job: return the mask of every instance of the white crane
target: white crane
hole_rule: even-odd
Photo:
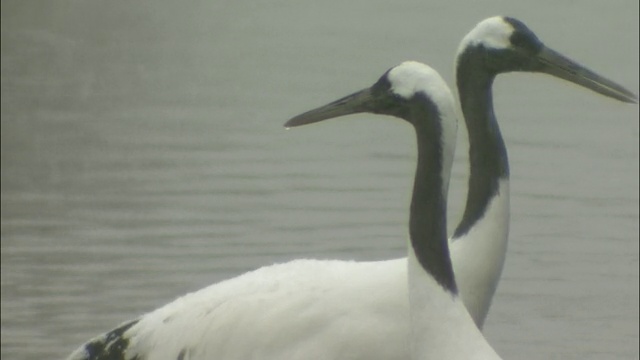
[[[403,359],[436,351],[447,351],[449,345],[457,344],[456,337],[439,330],[464,329],[458,332],[460,338],[472,339],[464,349],[484,349],[477,353],[494,355],[480,334],[469,329],[455,292],[456,282],[465,305],[478,326],[482,326],[500,275],[506,250],[509,218],[508,162],[505,148],[493,110],[491,86],[496,74],[513,71],[544,72],[575,83],[607,96],[626,102],[636,102],[636,97],[631,92],[575,63],[543,45],[525,25],[513,18],[493,17],[480,22],[462,41],[457,58],[456,76],[462,111],[469,131],[470,147],[470,166],[469,191],[464,216],[451,239],[451,258],[442,255],[448,248],[439,242],[413,241],[421,236],[426,223],[439,228],[444,213],[430,208],[414,209],[416,202],[412,202],[411,229],[411,245],[408,258],[376,262],[353,262],[302,260],[265,267],[192,293],[92,340],[77,350],[70,359],[150,358],[167,359],[209,358],[224,359],[345,359]],[[424,101],[439,105],[438,99],[446,91],[435,91],[413,77],[389,79],[390,70],[381,80],[387,79],[398,97],[389,97],[398,108],[413,111],[414,107],[401,102],[412,95],[430,94]],[[361,111],[391,113],[372,106]],[[433,309],[448,309],[432,319]],[[441,164],[443,173],[450,159],[444,156]],[[439,335],[438,350],[434,350],[430,345]],[[400,71],[402,64],[396,72],[417,75],[419,71]],[[434,281],[444,289],[444,293],[435,291]],[[447,270],[452,260],[455,277]],[[324,118],[345,115],[338,112]],[[423,186],[416,180],[416,190]],[[308,115],[303,122],[311,122]],[[442,186],[446,190],[444,176]]]

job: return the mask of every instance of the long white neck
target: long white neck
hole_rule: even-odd
[[[492,198],[485,211],[484,216],[473,225],[467,233],[460,237],[452,239],[450,243],[450,248],[456,281],[461,296],[465,305],[477,326],[481,329],[486,318],[501,275],[506,256],[510,218],[509,179],[501,179],[498,184],[498,194]]]
[[[416,127],[418,146],[418,162],[414,184],[410,215],[410,245],[408,249],[408,272],[411,336],[410,340],[412,359],[495,359],[499,358],[487,343],[470,316],[459,297],[449,254],[448,241],[446,235],[446,198],[453,154],[455,147],[455,119],[438,123],[419,123]],[[444,111],[441,116],[453,116],[453,111]]]
[[[411,336],[410,340],[412,360],[444,359],[453,360],[501,359],[486,341],[480,331],[475,325],[464,304],[457,295],[443,289],[423,268],[413,252],[409,252],[408,259],[408,266]]]
[[[506,255],[509,224],[509,166],[507,152],[494,112],[491,88],[495,76],[484,71],[478,64],[477,53],[464,51],[458,56],[456,76],[461,108],[469,134],[469,152],[470,170],[467,200],[464,214],[451,239],[451,250],[455,272],[462,298],[478,327],[482,328],[501,274]]]

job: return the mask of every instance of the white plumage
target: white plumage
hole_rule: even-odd
[[[128,354],[144,354],[145,359],[177,359],[182,352],[185,359],[393,359],[399,354],[406,354],[408,347],[408,326],[406,269],[401,266],[404,261],[362,262],[298,260],[287,263],[268,266],[219,283],[182,297],[144,316],[122,336],[128,339]],[[83,348],[70,358],[82,359],[89,358]],[[103,339],[97,338],[98,343],[106,343]],[[386,343],[384,347],[371,345]]]
[[[409,246],[410,264],[404,259],[370,262],[301,260],[265,267],[187,295],[132,322],[125,323],[111,332],[92,340],[72,354],[71,359],[99,359],[111,356],[128,358],[167,359],[377,359],[409,358],[484,359],[498,359],[473,322],[454,288],[448,289],[434,279],[416,259],[414,247]],[[384,114],[385,107],[401,98],[414,106],[410,120],[418,130],[421,122],[439,123],[440,133],[428,134],[441,152],[419,151],[439,160],[440,168],[427,168],[418,173],[426,174],[436,172],[442,180],[440,187],[417,186],[415,191],[432,192],[445,201],[455,143],[457,123],[453,98],[445,83],[438,74],[426,65],[414,62],[405,62],[386,73],[377,84],[347,101],[334,103],[318,109],[330,108],[329,115],[321,111],[320,120],[362,111],[359,107],[364,102],[366,110]],[[445,214],[439,214],[437,218],[428,218],[437,234],[446,234]],[[439,119],[421,119],[430,107],[419,104],[426,101],[433,102]],[[382,111],[372,106],[378,101],[382,103]],[[427,242],[434,236],[427,234],[420,239]],[[442,270],[453,274],[450,265]],[[351,102],[358,104],[351,109]]]
[[[486,205],[451,244],[451,256],[460,292],[470,313],[463,306],[455,291],[447,292],[421,265],[410,247],[409,258],[375,262],[357,262],[302,260],[265,267],[187,295],[159,309],[92,340],[76,351],[69,359],[109,359],[113,358],[178,359],[400,359],[416,358],[471,359],[498,358],[471,319],[481,326],[486,315],[501,272],[506,246],[509,218],[509,185],[507,173],[492,179],[496,188],[486,196]],[[458,58],[476,50],[484,52],[482,59],[493,58],[489,63],[476,63],[477,68],[465,68],[491,77],[507,71],[540,71],[574,82],[610,97],[629,102],[635,101],[635,96],[620,86],[572,63],[548,49],[521,23],[514,19],[495,17],[483,21],[463,39]],[[446,91],[434,91],[434,85],[442,80],[414,63],[396,68],[387,74],[396,95],[405,98],[422,92],[438,105],[452,101]],[[474,124],[473,103],[481,104],[492,125],[494,121],[489,80],[485,90],[489,102],[482,102],[481,94],[460,89],[461,76],[458,70],[460,98],[467,125]],[[441,191],[445,192],[455,139],[446,128],[442,135],[447,146],[442,173],[445,180]],[[414,76],[427,74],[429,86],[421,86]],[[452,104],[439,107],[444,115],[453,117]],[[412,77],[392,76],[397,69]],[[519,36],[517,46],[512,43],[515,35]],[[443,82],[437,89],[447,89]],[[496,122],[495,129],[501,142]]]

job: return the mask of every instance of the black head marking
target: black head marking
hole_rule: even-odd
[[[543,46],[543,44],[533,32],[523,23],[521,21],[511,17],[504,17],[503,19],[513,27],[514,31],[510,38],[510,42],[513,48],[530,54],[534,54],[540,51]]]
[[[371,91],[376,100],[367,111],[369,112],[379,114],[395,116],[407,120],[409,113],[406,108],[407,100],[393,93],[391,81],[389,79],[389,74],[392,69],[387,70],[384,75],[380,77],[378,81],[371,87]]]
[[[538,71],[541,65],[537,59],[538,54],[545,46],[532,31],[523,23],[515,18],[507,17],[499,18],[513,28],[513,32],[509,35],[508,46],[498,48],[487,46],[482,42],[478,42],[473,45],[466,48],[458,55],[457,62],[458,71],[462,70],[467,73],[465,77],[469,78],[470,76],[492,78],[501,73],[517,71]]]
[[[389,79],[389,73],[395,68],[391,68],[385,72],[371,88],[372,93],[376,99],[375,103],[371,107],[368,112],[379,114],[394,116],[405,120],[415,125],[415,121],[422,121],[425,116],[416,116],[416,112],[427,113],[431,116],[440,116],[437,106],[430,96],[422,92],[417,92],[413,94],[411,98],[405,98],[393,92],[393,85]]]

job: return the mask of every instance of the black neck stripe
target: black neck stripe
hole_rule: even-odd
[[[410,116],[415,120],[410,120],[414,125],[417,134],[418,160],[410,211],[410,221],[409,226],[411,243],[417,259],[421,265],[443,288],[452,293],[457,294],[457,290],[448,245],[446,222],[446,196],[443,192],[444,181],[443,176],[442,129],[438,109],[425,95],[417,94],[411,104]]]
[[[491,87],[495,76],[477,64],[483,61],[484,52],[489,51],[482,47],[470,47],[459,55],[457,65],[457,83],[462,110],[468,130],[470,148],[469,153],[470,170],[467,200],[463,217],[452,237],[457,238],[466,234],[484,215],[492,198],[498,194],[499,179],[509,179],[509,166],[507,152],[494,112]]]

